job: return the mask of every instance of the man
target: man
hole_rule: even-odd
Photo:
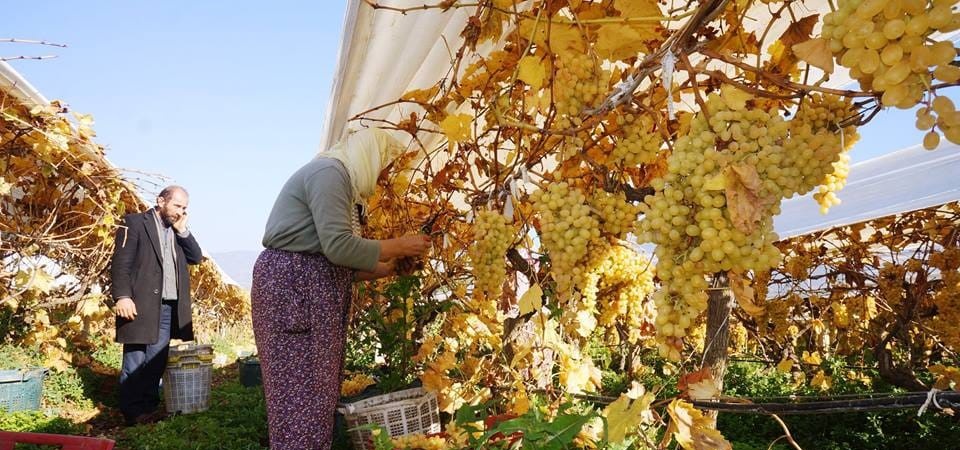
[[[164,416],[159,410],[159,383],[167,363],[170,339],[193,340],[188,264],[199,264],[202,259],[202,252],[196,240],[187,228],[188,193],[181,186],[169,186],[162,190],[157,199],[156,207],[144,212],[125,216],[123,225],[118,229],[111,265],[112,296],[116,315],[116,341],[123,344],[123,355],[119,393],[119,406],[127,425],[155,422]]]

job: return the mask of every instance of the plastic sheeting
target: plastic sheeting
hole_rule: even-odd
[[[345,15],[337,65],[321,141],[321,148],[327,148],[339,140],[348,129],[361,127],[360,123],[349,124],[351,118],[372,108],[397,100],[407,91],[432,87],[438,80],[450,77],[451,63],[463,41],[460,34],[475,7],[454,8],[445,12],[437,8],[410,11],[405,14],[385,9],[375,9],[364,0],[348,0]],[[412,110],[393,105],[364,116],[375,119],[388,119],[395,121],[407,115]],[[744,23],[746,28],[762,32],[768,22],[766,5],[760,5],[749,13],[753,20]],[[416,8],[424,5],[423,0],[374,0],[379,5],[400,8]],[[799,12],[805,15],[828,10],[827,0],[806,0]],[[851,83],[846,69],[840,68],[824,86],[841,87]],[[787,25],[785,21],[779,21],[769,31],[769,36],[780,36]],[[487,43],[478,46],[477,53],[484,54],[503,44]],[[435,135],[419,136],[426,146],[436,143]],[[458,68],[462,71],[472,61],[468,60]],[[672,27],[679,27],[683,21],[673,22]]]
[[[359,128],[360,124],[348,125],[349,119],[362,112],[398,99],[409,90],[429,87],[445,76],[455,53],[464,40],[459,35],[469,16],[469,10],[464,7],[443,13],[438,9],[410,12],[404,15],[394,11],[376,10],[362,0],[348,0],[337,70],[335,74],[321,144],[322,148],[328,148],[339,140],[350,126]],[[371,118],[397,120],[403,112],[397,107],[387,107],[366,115]],[[420,6],[423,2],[380,0],[381,4],[399,7]]]
[[[946,144],[933,151],[926,151],[919,145],[868,160],[851,166],[847,186],[837,193],[842,203],[834,207],[825,215],[819,214],[819,206],[810,194],[786,200],[782,203],[781,214],[775,218],[774,228],[782,239],[896,214],[940,205],[954,201],[960,200],[960,145]]]

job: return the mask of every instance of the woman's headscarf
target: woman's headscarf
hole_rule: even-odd
[[[403,152],[403,145],[385,130],[374,128],[366,128],[351,133],[327,151],[319,153],[317,157],[333,158],[341,161],[347,170],[352,186],[355,203],[362,205],[374,193],[377,180],[382,170]]]

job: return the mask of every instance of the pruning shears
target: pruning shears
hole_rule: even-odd
[[[442,231],[434,231],[433,229],[435,224],[439,218],[441,214],[440,212],[436,212],[429,217],[420,228],[422,234],[434,237],[442,235]]]

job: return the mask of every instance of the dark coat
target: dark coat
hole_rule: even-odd
[[[163,282],[160,239],[152,210],[144,213],[130,214],[124,217],[124,222],[116,234],[116,242],[111,264],[111,292],[113,301],[123,297],[130,297],[136,305],[137,315],[133,321],[116,316],[116,341],[121,343],[138,344],[152,344],[158,342],[162,286]],[[184,239],[175,233],[176,266],[178,274],[178,293],[177,322],[171,323],[171,339],[193,340],[193,334],[188,264],[199,264],[202,260],[202,251],[192,233]]]

